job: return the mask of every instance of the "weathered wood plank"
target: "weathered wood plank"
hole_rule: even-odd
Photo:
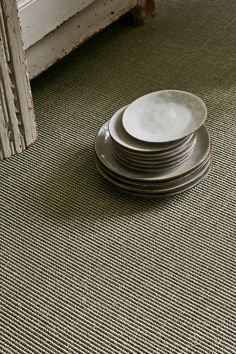
[[[0,38],[0,127],[0,158],[2,159],[21,152],[35,141],[37,135],[35,119],[33,108],[31,92],[24,53],[19,22],[15,0],[0,0],[1,15]]]
[[[16,93],[18,100],[19,110],[20,110],[18,118],[24,126],[24,134],[26,145],[27,147],[35,140],[36,136],[36,127],[34,119],[34,111],[30,85],[29,84],[29,79],[27,70],[26,63],[25,53],[23,49],[23,42],[21,36],[21,31],[19,23],[18,13],[14,8],[15,0],[7,0],[6,10],[8,17],[8,32],[10,36],[11,40],[10,44],[10,48],[12,63],[14,74],[14,78],[16,89]]]
[[[24,45],[25,49],[27,49],[36,43],[49,33],[54,30],[67,20],[81,11],[94,2],[96,0],[29,0],[21,0],[18,1],[19,15],[21,23],[24,41]]]
[[[119,18],[119,17],[133,8],[137,5],[137,0],[96,0],[95,2],[63,24],[54,31],[50,33],[44,38],[26,51],[29,69],[30,78],[33,78],[48,68],[86,40]]]
[[[8,116],[7,107],[5,99],[4,89],[2,83],[0,83],[0,101],[1,99],[0,106],[0,117],[2,117],[2,119],[0,119],[0,159],[7,158],[11,156],[11,149],[9,137],[9,120]]]
[[[8,132],[8,137],[9,141],[14,141],[14,145],[16,153],[22,152],[21,141],[20,136],[19,125],[16,113],[15,98],[12,88],[12,84],[10,74],[10,70],[6,58],[3,46],[1,43],[0,48],[0,64],[1,82],[3,90],[3,94],[1,98],[2,108],[5,104],[7,110],[2,110],[3,116],[1,117],[2,123],[6,125]],[[2,140],[2,146],[4,146],[3,142]]]
[[[2,40],[4,48],[5,54],[7,61],[8,63],[10,60],[10,56],[8,48],[8,43],[6,31],[5,26],[3,15],[2,7],[0,5],[0,32],[2,36]]]
[[[154,16],[155,14],[155,0],[138,0],[137,6],[132,10],[133,24],[139,26],[139,25],[143,25],[149,18]]]

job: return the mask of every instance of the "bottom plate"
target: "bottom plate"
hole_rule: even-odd
[[[140,193],[129,191],[126,190],[125,193],[132,196],[137,197],[148,199],[161,199],[181,194],[197,186],[200,182],[204,180],[210,172],[211,170],[211,164],[208,169],[204,174],[199,180],[196,180],[183,188],[178,188],[180,189],[171,192],[159,194],[154,194]]]
[[[155,197],[160,198],[178,194],[183,192],[195,186],[203,180],[207,176],[210,171],[211,167],[211,157],[209,160],[203,165],[202,169],[199,170],[197,175],[193,174],[191,178],[182,184],[178,184],[178,182],[176,186],[169,187],[171,186],[156,189],[152,187],[148,188],[148,185],[145,189],[141,186],[134,186],[124,182],[118,180],[108,172],[101,168],[101,164],[98,160],[96,163],[98,170],[104,178],[114,185],[125,191],[127,193],[135,196],[148,197]]]

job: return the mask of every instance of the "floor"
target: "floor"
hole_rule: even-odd
[[[164,354],[227,354],[236,353],[236,153],[236,62],[235,57],[236,35],[236,2],[232,0],[223,1],[183,0],[158,0],[157,17],[142,27],[134,28],[119,22],[113,25],[83,45],[32,83],[40,139],[26,152],[0,164],[0,226],[2,262],[1,272],[2,338],[0,344],[0,354],[63,354],[119,353]],[[195,189],[163,201],[149,201],[127,196],[105,182],[97,173],[94,163],[93,140],[100,126],[119,108],[145,93],[168,88],[187,90],[202,97],[208,106],[207,126],[212,136],[214,161],[211,175]]]

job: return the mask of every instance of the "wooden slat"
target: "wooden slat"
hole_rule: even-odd
[[[1,117],[2,125],[7,124],[8,132],[8,139],[14,141],[14,145],[16,153],[22,152],[22,148],[19,129],[18,122],[16,114],[15,100],[15,96],[13,95],[12,86],[9,74],[9,70],[5,55],[4,49],[2,45],[0,45],[0,76],[2,80],[1,84],[3,88],[3,96],[1,100],[2,101],[6,102],[7,112],[7,114]],[[5,143],[2,141],[2,145]],[[6,112],[2,111],[4,114]]]
[[[150,17],[155,15],[155,0],[138,0],[137,6],[134,9],[132,13],[133,15],[133,24],[136,25],[143,25]]]
[[[91,5],[63,24],[55,31],[49,34],[34,46],[28,49],[26,53],[29,67],[30,78],[32,79],[45,70],[93,35],[113,22],[122,15],[137,5],[137,0],[97,0]]]
[[[9,138],[9,133],[8,128],[9,124],[9,120],[5,98],[4,91],[2,83],[0,83],[0,145],[0,159],[7,158],[11,156],[11,150]]]
[[[36,43],[49,33],[54,30],[64,22],[84,9],[94,2],[96,0],[27,0],[20,0],[18,4],[20,20],[23,34],[25,50]]]
[[[0,31],[2,38],[2,40],[4,48],[6,59],[8,63],[10,60],[10,56],[8,48],[8,43],[6,31],[5,26],[3,15],[2,6],[0,6]]]
[[[37,135],[31,92],[25,59],[16,5],[15,0],[0,0],[1,13],[0,40],[0,158],[6,158],[16,153],[21,152],[35,141]]]
[[[15,9],[15,0],[6,0],[6,11],[8,18],[8,32],[11,39],[10,50],[17,92],[19,102],[21,123],[24,127],[24,134],[26,146],[29,146],[36,138],[36,127],[34,119],[34,112],[32,99],[31,92],[26,64],[25,54],[23,50],[23,41],[22,41],[18,15]]]

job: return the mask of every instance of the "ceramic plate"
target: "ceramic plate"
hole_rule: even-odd
[[[190,188],[198,183],[209,173],[211,165],[211,161],[209,161],[203,168],[196,173],[191,175],[190,177],[183,180],[181,179],[166,185],[164,183],[162,186],[158,184],[154,187],[155,186],[148,186],[134,185],[124,182],[123,182],[111,175],[107,171],[103,169],[99,163],[97,165],[98,170],[105,179],[116,186],[125,190],[133,193],[150,195],[154,194],[156,195],[161,194],[170,194],[183,191]]]
[[[186,160],[191,156],[191,152],[186,153],[186,154],[179,156],[173,160],[169,161],[169,162],[153,164],[146,164],[133,161],[128,161],[115,153],[114,154],[117,159],[121,161],[119,162],[126,164],[126,166],[136,170],[145,171],[155,171],[157,172],[162,169],[165,169],[176,166],[182,163]]]
[[[96,165],[101,169],[113,179],[119,180],[120,182],[132,185],[147,188],[145,187],[156,189],[171,186],[183,183],[188,180],[189,181],[191,180],[203,170],[208,165],[211,163],[211,154],[210,154],[203,163],[194,170],[187,174],[176,179],[173,179],[165,181],[139,181],[130,179],[120,176],[113,172],[109,170],[100,161],[96,156]]]
[[[123,126],[122,121],[123,114],[128,106],[125,106],[117,111],[112,117],[109,121],[109,132],[112,139],[118,146],[132,152],[151,153],[155,153],[171,149],[171,148],[179,146],[189,139],[191,139],[191,136],[176,141],[163,143],[159,144],[154,144],[140,141],[127,134]]]
[[[196,138],[195,137],[194,141],[183,150],[179,152],[172,155],[162,156],[158,156],[154,158],[146,158],[142,157],[142,158],[135,156],[125,154],[121,151],[116,149],[114,149],[116,155],[128,163],[134,163],[140,165],[157,165],[168,164],[175,161],[179,160],[184,157],[191,154],[194,148],[195,142],[196,142]]]
[[[175,90],[165,90],[151,93],[136,100],[125,109],[122,120],[124,128],[129,135],[141,141],[153,143],[164,143],[174,141],[183,138],[197,130],[201,126],[203,125],[207,115],[207,109],[205,103],[197,96],[187,92]]]
[[[161,199],[181,194],[195,187],[202,181],[207,177],[211,170],[211,166],[210,166],[203,176],[202,175],[199,179],[189,183],[189,184],[183,187],[181,187],[178,189],[174,190],[171,192],[154,194],[144,193],[128,191],[129,190],[125,190],[126,194],[136,197],[148,199]]]
[[[186,174],[195,169],[204,161],[209,154],[211,149],[211,145],[209,135],[207,130],[205,126],[202,126],[196,133],[196,143],[193,151],[191,157],[182,164],[178,166],[173,168],[163,169],[157,173],[157,172],[136,171],[124,165],[117,160],[114,155],[113,151],[113,147],[108,128],[108,122],[106,122],[101,128],[98,133],[95,140],[95,150],[98,157],[101,162],[110,170],[114,172],[123,177],[132,179],[137,180],[160,181],[167,180],[179,177]]]
[[[131,158],[143,159],[147,160],[158,159],[165,159],[169,157],[174,156],[180,153],[185,150],[189,147],[195,144],[195,134],[193,134],[190,136],[181,143],[183,144],[178,145],[166,150],[162,150],[157,152],[146,152],[129,150],[125,148],[124,148],[117,144],[112,139],[112,143],[113,145],[115,150],[119,152],[121,154]]]
[[[172,180],[161,182],[147,182],[149,181],[144,182],[127,179],[116,174],[109,170],[96,158],[96,164],[99,171],[101,171],[111,179],[118,182],[121,186],[124,185],[129,187],[127,188],[134,188],[138,190],[142,189],[144,190],[146,189],[159,190],[176,188],[182,186],[183,186],[187,183],[194,180],[202,175],[208,168],[211,164],[211,156],[209,156],[207,160],[198,168],[191,173],[185,176]]]

